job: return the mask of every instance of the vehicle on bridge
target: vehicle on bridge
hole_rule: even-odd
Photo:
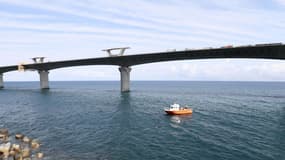
[[[266,43],[264,44],[257,44],[254,46],[260,46],[258,47],[263,46],[269,46],[282,45],[282,43]]]
[[[220,47],[224,49],[230,48],[233,48],[233,45],[227,45],[225,46]]]

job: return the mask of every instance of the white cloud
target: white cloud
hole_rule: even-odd
[[[277,2],[282,5],[285,5],[285,0],[274,0]]]
[[[109,12],[114,13],[128,17],[136,18],[136,20],[131,20],[127,18],[119,18],[109,14],[97,12],[98,8],[106,8],[101,6],[94,8],[95,12],[91,13],[86,11],[75,9],[70,7],[62,6],[57,3],[54,4],[50,3],[39,3],[39,1],[26,1],[10,0],[12,1],[1,0],[7,3],[10,3],[28,7],[38,8],[49,11],[87,18],[104,21],[117,24],[138,27],[142,27],[147,29],[184,34],[192,30],[188,28],[199,28],[198,32],[203,35],[211,35],[214,32],[219,32],[219,34],[215,34],[216,37],[223,37],[229,34],[239,35],[239,39],[241,34],[245,37],[251,37],[260,38],[261,34],[256,34],[252,31],[247,31],[238,27],[240,23],[256,23],[256,17],[262,17],[266,15],[262,12],[254,13],[253,14],[249,12],[242,14],[240,12],[222,11],[224,12],[216,11],[198,10],[198,9],[180,6],[173,6],[154,4],[139,1],[124,3],[117,6],[124,7],[121,9],[131,8],[135,8],[131,5],[138,4],[140,7],[125,13],[125,11],[117,12],[108,10]],[[84,7],[96,6],[96,4],[91,3],[94,5],[85,4]],[[204,30],[212,31],[203,34]],[[114,5],[113,2],[106,3]],[[218,21],[222,21],[222,23],[215,23]],[[262,21],[264,23],[263,19],[257,19]],[[227,15],[226,18],[222,16]],[[157,8],[161,8],[158,11]],[[130,13],[127,16],[126,13]],[[142,18],[142,21],[138,20]],[[79,3],[75,1],[74,3]],[[227,25],[223,24],[227,23]]]
[[[48,57],[53,61],[56,60],[95,57],[101,57],[106,54],[100,50],[111,47],[128,46],[132,48],[128,53],[136,53],[162,51],[172,48],[178,49],[207,47],[211,46],[216,47],[229,44],[241,45],[284,41],[285,34],[283,30],[285,23],[282,19],[285,15],[284,11],[259,8],[256,1],[237,0],[229,1],[206,1],[164,1],[160,2],[154,1],[131,0],[122,1],[104,0],[92,1],[62,0],[41,1],[37,0],[0,0],[0,4],[13,6],[20,9],[16,11],[6,9],[0,12],[1,19],[0,24],[0,48],[5,57],[5,61],[0,61],[0,65],[8,65],[27,60],[31,57],[42,55]],[[131,71],[134,79],[213,80],[283,80],[284,64],[273,61],[266,63],[250,63],[240,66],[243,61],[222,60],[217,62],[209,60],[207,61],[175,62],[154,64],[138,66],[135,71]],[[116,79],[113,72],[105,66],[102,72],[91,72],[86,68],[79,69],[75,68],[73,74],[63,69],[53,72],[54,80],[62,80],[67,77],[77,78],[74,73],[85,79]],[[22,75],[8,78],[13,80],[22,79]],[[285,1],[279,0],[279,4]]]
[[[273,60],[247,60],[241,59],[233,60],[233,59],[229,61],[219,60],[204,60],[186,61],[168,62],[164,62],[162,66],[159,63],[155,64],[150,64],[143,66],[136,66],[133,71],[134,79],[141,80],[153,79],[158,80],[208,80],[231,81],[285,81],[285,62]],[[247,64],[246,66],[245,61]]]

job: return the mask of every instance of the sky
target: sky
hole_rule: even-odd
[[[31,58],[39,56],[47,57],[45,61],[53,61],[88,58],[103,57],[108,56],[102,49],[117,47],[132,47],[124,53],[127,55],[167,51],[171,49],[182,50],[186,48],[194,48],[217,47],[228,45],[252,45],[260,43],[285,43],[285,0],[179,0],[88,0],[0,0],[0,66],[15,65],[22,63],[32,63]],[[168,80],[203,81],[285,81],[285,61],[278,60],[244,59],[212,59],[210,60],[191,60],[164,62],[132,66],[131,80]],[[118,66],[105,66],[86,66],[74,67],[51,70],[49,75],[50,81],[95,80],[120,80]],[[13,71],[4,74],[4,81],[39,81],[38,73],[29,71],[23,72]]]

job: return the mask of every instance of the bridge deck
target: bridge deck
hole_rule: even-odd
[[[279,44],[281,45],[275,45],[253,46],[246,47],[224,48],[208,49],[179,51],[154,53],[121,56],[84,59],[73,60],[59,61],[24,65],[24,69],[46,70],[50,70],[59,68],[76,66],[93,65],[105,65],[130,66],[149,63],[168,61],[183,60],[205,59],[224,58],[247,58],[264,59],[268,59],[285,60],[285,45]],[[0,73],[3,73],[19,69],[17,65],[7,66],[0,67]]]

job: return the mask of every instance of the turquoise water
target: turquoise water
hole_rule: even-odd
[[[11,134],[19,132],[38,138],[43,142],[42,151],[48,155],[46,159],[79,160],[95,159],[104,160],[120,160],[129,159],[143,160],[147,159],[186,160],[216,160],[225,159],[238,160],[242,159],[279,160],[285,159],[285,83],[261,82],[132,82],[131,86],[132,92],[122,94],[119,90],[119,82],[51,82],[51,89],[47,91],[40,91],[38,82],[7,82],[4,89],[0,91],[0,127],[9,128]],[[193,115],[183,116],[168,116],[164,113],[163,108],[174,102],[190,105],[194,110]]]

